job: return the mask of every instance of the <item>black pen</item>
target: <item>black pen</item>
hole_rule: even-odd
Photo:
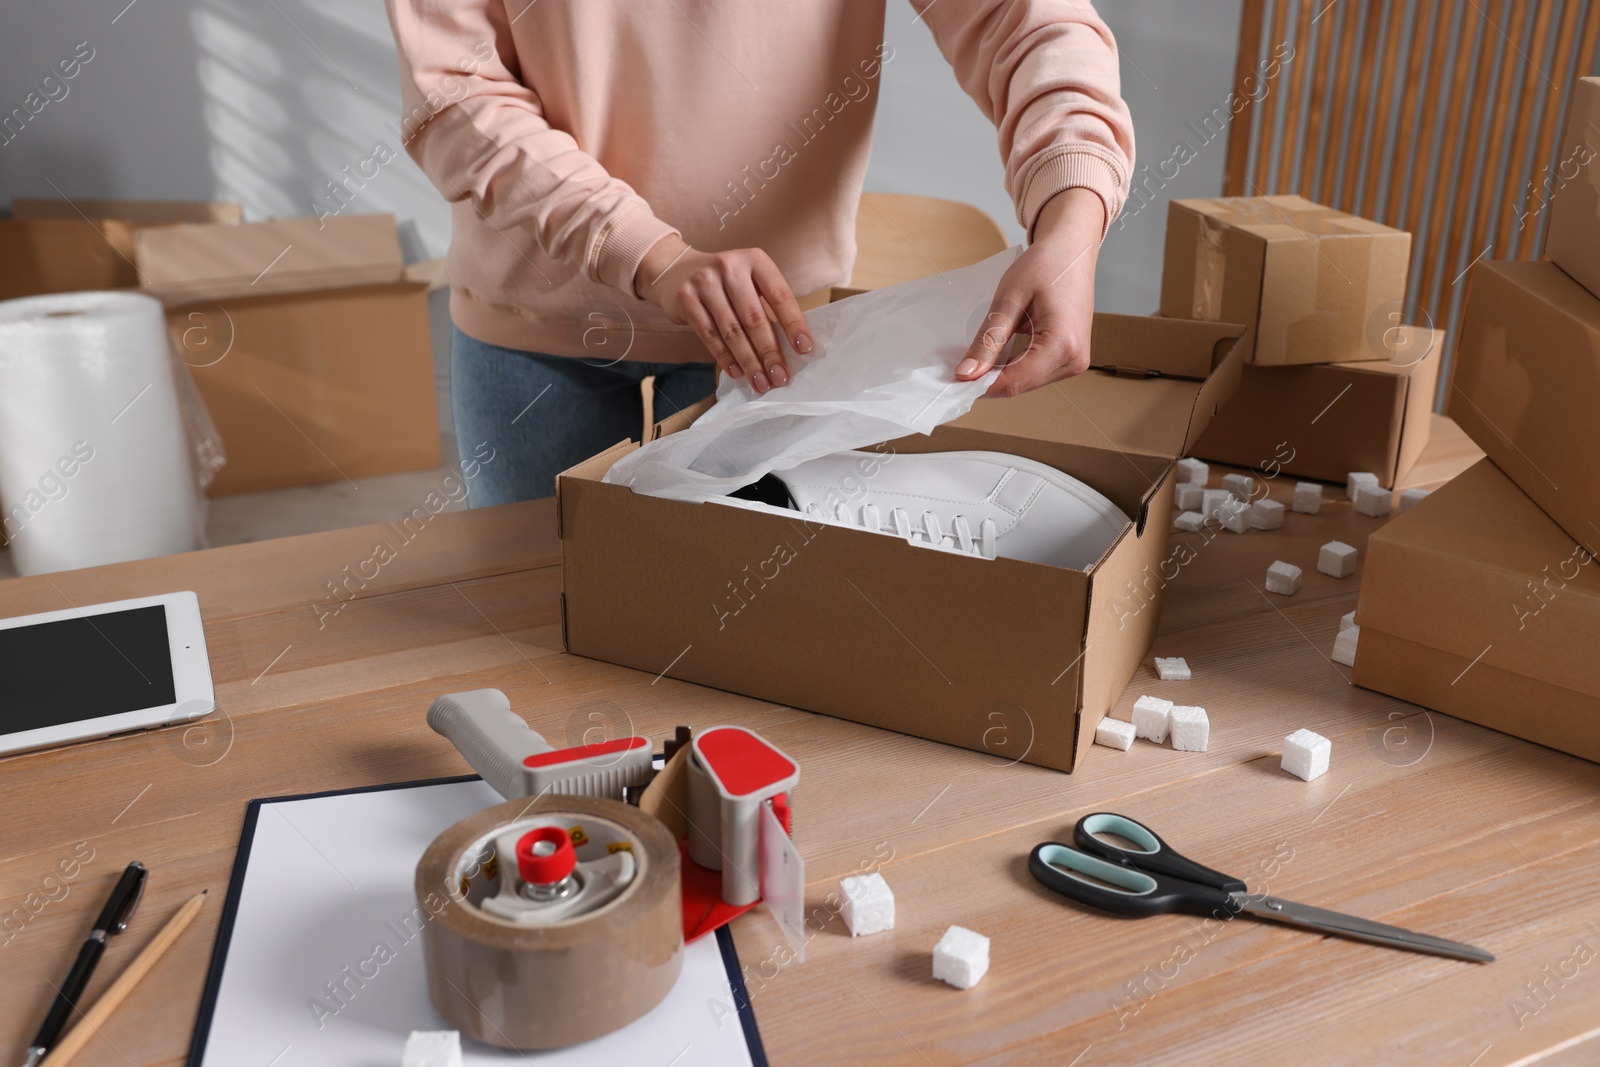
[[[23,1067],[36,1067],[57,1040],[76,1007],[104,951],[108,937],[123,932],[142,895],[147,870],[141,862],[133,861],[126,868],[114,887],[89,937],[82,947],[65,981],[57,990],[57,995],[31,1046],[27,1051]]]

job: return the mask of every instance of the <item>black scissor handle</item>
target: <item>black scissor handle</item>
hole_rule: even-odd
[[[1035,879],[1050,890],[1086,905],[1121,916],[1140,917],[1177,912],[1231,919],[1241,908],[1230,892],[1207,885],[1151,874],[1108,861],[1063,844],[1048,841],[1035,847],[1029,855],[1028,868]]]
[[[1074,841],[1078,849],[1116,864],[1150,874],[1165,874],[1190,882],[1213,887],[1229,892],[1247,892],[1244,882],[1190,860],[1167,845],[1155,832],[1136,820],[1115,813],[1098,812],[1081,817],[1074,830]],[[1104,840],[1094,835],[1107,832],[1123,838],[1137,847],[1127,848]]]

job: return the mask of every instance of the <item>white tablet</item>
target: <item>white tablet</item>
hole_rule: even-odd
[[[215,710],[214,690],[196,593],[184,591],[0,620],[0,754],[21,751],[196,718]]]

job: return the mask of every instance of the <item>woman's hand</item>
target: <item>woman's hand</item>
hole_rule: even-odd
[[[734,378],[747,377],[757,394],[788,383],[790,376],[774,330],[780,325],[797,353],[810,353],[813,344],[797,302],[778,268],[763,250],[750,248],[711,253],[696,250],[672,234],[649,249],[636,274],[637,294],[661,307],[672,321],[692,327],[722,371]]]
[[[980,377],[1001,361],[1014,334],[1028,334],[1031,338],[1024,352],[1008,361],[985,397],[1009,397],[1082,373],[1090,364],[1089,342],[1093,313],[1095,267],[1105,221],[1104,205],[1096,194],[1086,189],[1072,188],[1055,195],[1046,204],[1036,221],[1034,241],[1003,275],[981,330],[956,370],[956,380],[969,381]]]

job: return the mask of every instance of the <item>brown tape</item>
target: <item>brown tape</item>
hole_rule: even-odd
[[[451,1025],[473,1039],[502,1048],[534,1050],[566,1047],[611,1033],[655,1008],[675,983],[682,966],[681,873],[678,845],[660,821],[624,803],[603,798],[552,796],[530,802],[522,798],[491,807],[453,825],[432,843],[416,867],[416,898],[433,917],[423,930],[430,999]],[[591,913],[547,926],[523,926],[482,911],[477,902],[498,890],[500,857],[494,856],[493,839],[505,830],[559,825],[573,834],[580,862],[604,856],[609,848],[626,841],[639,865],[634,880],[619,898]]]
[[[648,785],[639,799],[639,809],[660,820],[676,840],[680,840],[689,833],[688,812],[688,770],[689,746],[685,745],[678,750]]]
[[[1198,213],[1196,217],[1198,225],[1198,233],[1195,245],[1195,262],[1192,309],[1192,318],[1205,321],[1220,321],[1223,291],[1227,264],[1223,233],[1225,224],[1204,213]]]

